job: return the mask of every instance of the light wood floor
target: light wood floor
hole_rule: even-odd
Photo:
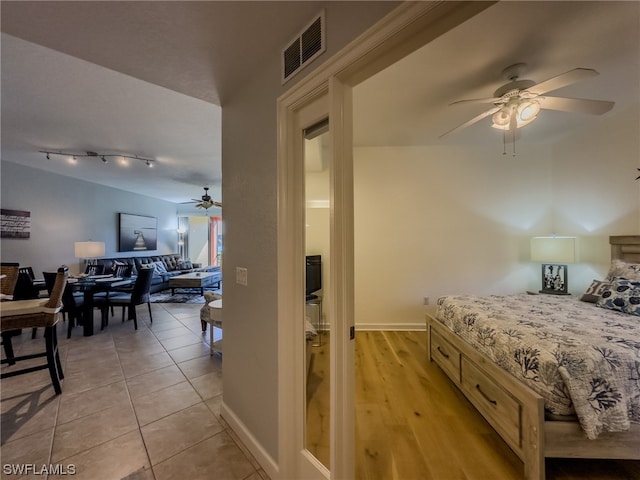
[[[323,332],[319,346],[312,346],[311,366],[307,380],[307,419],[306,442],[307,449],[326,467],[330,469],[330,418],[329,414],[330,388],[330,375],[329,332]]]
[[[361,480],[428,480],[520,480],[524,478],[522,463],[435,364],[428,363],[426,349],[426,332],[356,332],[356,479]],[[549,459],[546,470],[547,480],[640,480],[640,462],[635,461]],[[313,445],[323,446],[317,449],[316,456],[323,462],[328,462],[328,439],[321,436],[329,433],[326,428],[309,426],[314,435]],[[312,376],[328,374],[328,337],[323,349],[315,348],[316,357],[327,361],[314,361]],[[325,400],[311,397],[309,403],[315,418],[326,420],[328,413]],[[317,388],[313,392],[323,391]]]

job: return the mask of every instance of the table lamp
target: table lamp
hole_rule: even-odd
[[[74,242],[74,255],[76,258],[84,260],[85,265],[91,264],[91,260],[105,255],[105,242],[88,241]],[[84,273],[83,263],[79,262],[79,273]]]
[[[531,261],[542,263],[542,286],[540,293],[563,295],[568,295],[568,268],[567,263],[575,263],[575,247],[576,237],[552,236],[545,237],[534,237],[531,241]]]

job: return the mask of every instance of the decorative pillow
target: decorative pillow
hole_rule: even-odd
[[[612,261],[609,271],[606,277],[606,281],[612,281],[616,278],[622,278],[634,281],[640,281],[640,264],[628,263],[618,259]]]
[[[167,271],[166,267],[162,261],[156,261],[158,262],[153,262],[153,264],[155,267],[156,272],[159,274],[167,273]]]
[[[153,263],[141,264],[140,266],[140,270],[145,270],[149,269],[153,270],[153,276],[159,276],[159,273],[156,267],[155,263],[151,262]]]
[[[600,281],[594,279],[591,284],[587,289],[580,299],[582,301],[592,303],[596,303],[606,288],[610,286],[610,282],[606,281]]]
[[[616,279],[607,287],[604,290],[596,305],[600,307],[621,311],[621,312],[640,316],[640,283],[625,279]]]
[[[191,261],[189,260],[180,260],[178,263],[178,269],[181,270],[189,270],[193,269],[193,266]]]

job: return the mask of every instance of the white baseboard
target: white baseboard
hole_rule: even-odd
[[[234,432],[240,439],[244,446],[248,449],[265,472],[271,479],[275,479],[279,478],[279,470],[278,465],[246,427],[243,423],[223,401],[221,405],[220,413],[224,420],[227,422]]]
[[[426,322],[422,322],[420,323],[401,323],[381,324],[377,323],[373,324],[369,323],[359,323],[355,325],[356,331],[426,331]]]

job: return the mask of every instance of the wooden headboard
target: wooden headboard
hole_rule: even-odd
[[[610,236],[611,252],[611,260],[618,259],[625,261],[625,262],[640,263],[640,235],[634,236]]]

